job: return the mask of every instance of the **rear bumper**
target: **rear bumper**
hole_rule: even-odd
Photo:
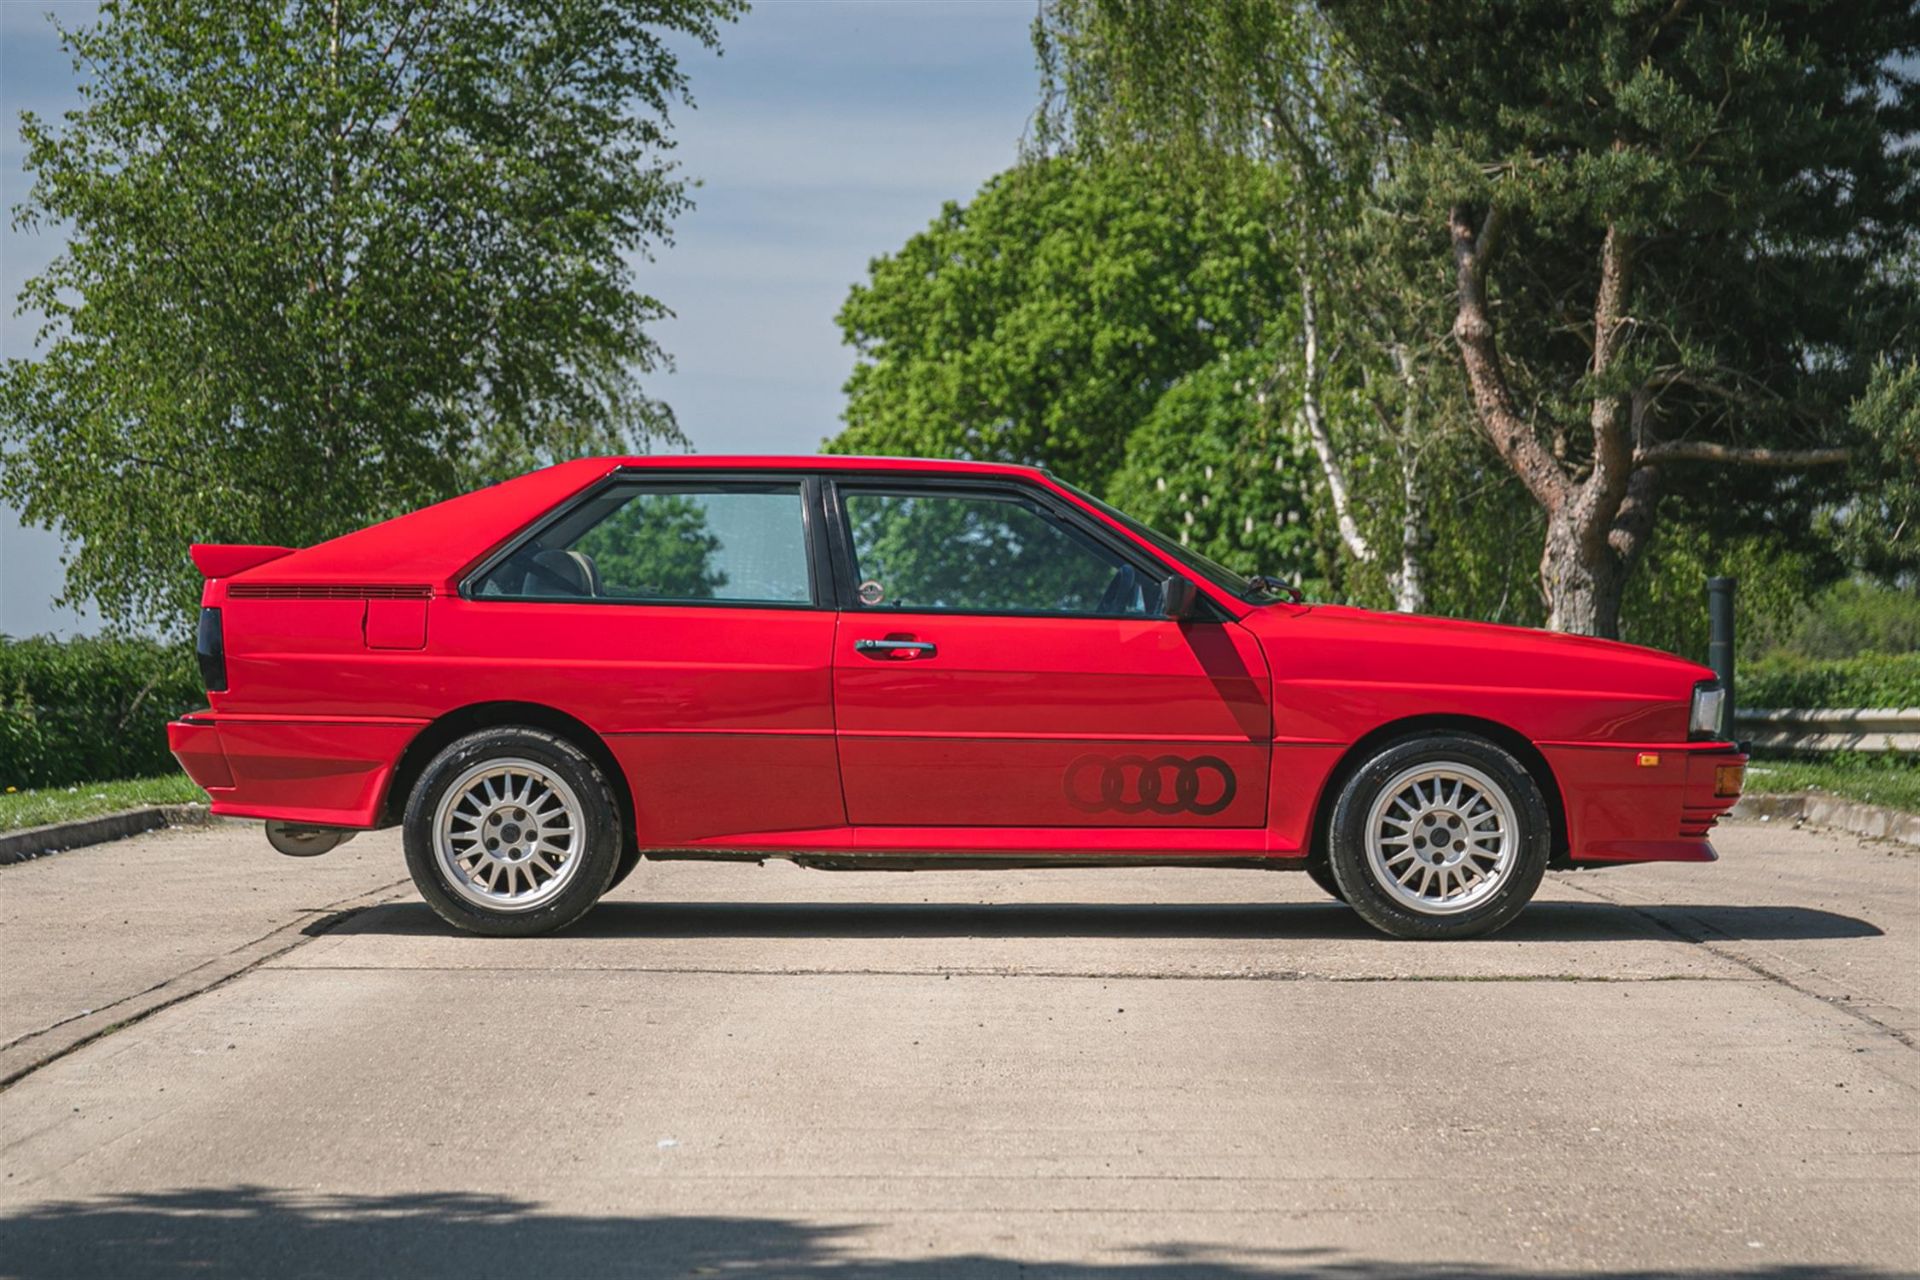
[[[1708,862],[1717,857],[1707,837],[1711,826],[1738,801],[1746,756],[1726,742],[1640,745],[1542,744],[1542,750],[1560,783],[1565,804],[1571,857],[1575,863]]]
[[[169,747],[192,779],[209,793],[213,814],[369,829],[377,823],[385,789],[401,753],[426,721],[387,719],[274,719],[227,716],[209,712],[187,716],[168,725]]]

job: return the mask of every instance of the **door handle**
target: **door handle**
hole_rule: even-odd
[[[904,639],[874,639],[857,639],[854,645],[856,652],[868,655],[881,656],[892,656],[903,651],[909,655],[931,657],[938,651],[935,643]]]

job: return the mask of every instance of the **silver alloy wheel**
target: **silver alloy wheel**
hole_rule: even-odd
[[[1368,812],[1364,850],[1378,886],[1400,904],[1424,915],[1448,915],[1470,910],[1488,900],[1508,878],[1516,862],[1519,836],[1514,806],[1502,787],[1481,770],[1457,761],[1424,762],[1401,771],[1381,789]]]
[[[519,912],[542,906],[562,891],[578,871],[585,837],[583,809],[573,789],[549,768],[526,758],[494,758],[467,769],[442,795],[434,820],[434,851],[444,881],[458,896],[491,911]]]

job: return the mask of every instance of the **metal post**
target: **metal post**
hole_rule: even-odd
[[[1712,668],[1725,692],[1721,710],[1720,737],[1731,742],[1734,736],[1735,683],[1735,642],[1734,597],[1736,579],[1731,577],[1714,577],[1707,580],[1709,623],[1708,665]]]

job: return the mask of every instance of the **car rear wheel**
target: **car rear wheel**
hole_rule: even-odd
[[[531,727],[504,727],[478,731],[454,742],[428,764],[409,799],[404,820],[404,840],[409,870],[424,899],[442,918],[464,930],[499,936],[525,936],[555,931],[576,922],[606,892],[618,866],[621,841],[619,810],[606,778],[592,760],[563,738]]]
[[[1390,743],[1353,773],[1340,792],[1331,821],[1330,865],[1341,894],[1371,925],[1395,937],[1435,939],[1485,935],[1508,924],[1531,899],[1544,875],[1551,843],[1551,821],[1539,787],[1520,761],[1491,741],[1463,734],[1422,734]]]

